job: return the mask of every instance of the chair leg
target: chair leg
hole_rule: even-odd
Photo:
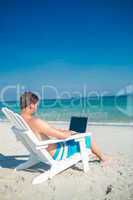
[[[86,148],[85,144],[85,140],[83,139],[81,140],[80,140],[79,144],[80,144],[81,158],[82,156],[83,169],[85,173],[89,170],[89,165],[88,160],[89,162],[89,157],[88,157]]]
[[[63,166],[61,167],[54,165],[54,168],[53,166],[48,170],[46,172],[42,173],[33,179],[32,184],[39,184],[46,181],[46,180],[51,179],[53,178],[51,177],[53,177],[60,172],[64,170],[62,169],[66,169],[68,167]]]
[[[50,177],[50,170],[47,171],[43,173],[42,173],[33,179],[32,184],[39,184],[49,179]]]
[[[31,156],[28,161],[25,162],[21,164],[15,168],[15,171],[22,170],[29,168],[32,166],[33,166],[38,163],[41,162],[37,159],[36,158],[35,156]]]
[[[62,165],[61,166],[61,162],[59,165],[54,164],[54,166],[51,166],[51,168],[45,172],[41,174],[34,178],[32,184],[39,184],[49,179],[53,179],[51,178],[53,177],[60,172],[64,170],[62,169],[68,168]]]
[[[72,166],[80,161],[80,157],[82,156],[79,155],[73,158],[69,159],[69,163],[68,161],[60,161],[55,164],[52,166],[51,167],[49,170],[39,175],[33,179],[32,184],[39,184],[49,179],[53,179],[51,178],[53,177],[59,173],[63,171],[71,166]]]

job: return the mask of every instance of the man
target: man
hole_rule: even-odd
[[[41,119],[34,116],[33,115],[37,110],[38,103],[39,99],[37,95],[31,92],[25,92],[20,98],[20,103],[21,113],[20,113],[23,118],[27,123],[33,131],[33,132],[40,140],[44,140],[50,138],[48,137],[52,137],[60,139],[64,139],[68,138],[71,134],[71,131],[60,129],[58,127],[58,129],[54,127],[49,125],[46,121],[44,121]],[[54,159],[58,159],[59,160],[72,155],[75,153],[80,151],[79,143],[74,141],[75,140],[70,140],[70,141],[58,143],[56,144],[50,144],[47,149],[50,154]],[[94,153],[100,160],[105,162],[106,161],[110,158],[101,152],[101,151],[98,147],[92,136],[87,136],[85,139],[87,149],[91,148],[92,153]]]

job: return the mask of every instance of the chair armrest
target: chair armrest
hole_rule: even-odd
[[[73,135],[72,135],[69,137],[65,139],[52,139],[44,141],[40,141],[37,145],[37,147],[45,146],[50,144],[54,144],[62,142],[65,142],[71,140],[79,140],[87,136],[90,136],[92,134],[89,132],[85,133],[81,133]]]

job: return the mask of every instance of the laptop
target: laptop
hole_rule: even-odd
[[[72,116],[70,121],[70,125],[69,130],[73,131],[72,132],[72,134],[76,134],[76,132],[81,133],[85,133],[86,131],[87,124],[88,118],[89,117],[82,117]]]

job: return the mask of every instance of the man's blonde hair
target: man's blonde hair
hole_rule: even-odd
[[[25,93],[21,95],[20,100],[20,108],[23,109],[27,107],[28,106],[33,103],[34,104],[36,104],[39,100],[38,96],[35,94],[31,92],[25,92]]]

